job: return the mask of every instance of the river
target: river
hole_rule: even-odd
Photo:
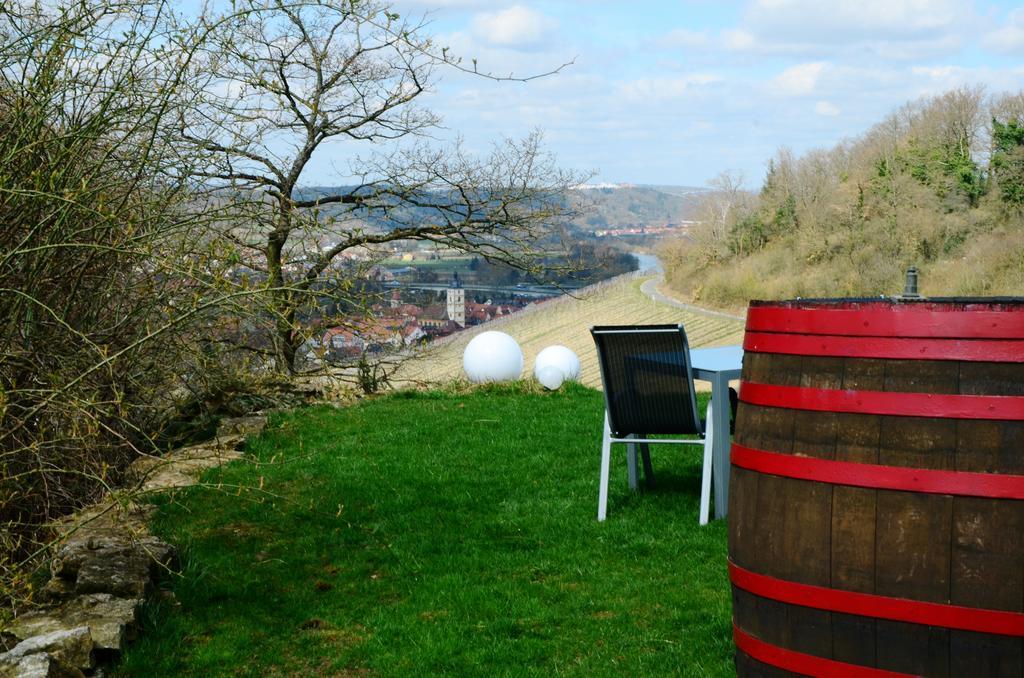
[[[663,273],[663,268],[661,263],[656,256],[648,254],[633,252],[632,254],[636,257],[639,263],[638,271],[642,272]]]

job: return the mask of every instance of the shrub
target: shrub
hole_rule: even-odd
[[[181,160],[164,135],[174,115],[175,71],[151,53],[159,3],[112,7],[80,3],[64,11],[0,5],[0,247],[0,597],[23,602],[29,592],[28,579],[54,535],[46,528],[54,519],[90,501],[116,482],[125,466],[140,453],[153,451],[153,438],[173,413],[216,304],[205,227],[196,198],[176,176]]]

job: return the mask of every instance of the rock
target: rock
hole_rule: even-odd
[[[160,491],[188,487],[192,485],[196,482],[194,477],[174,466],[168,466],[158,469],[148,476],[142,485],[142,489],[146,492]]]
[[[137,614],[143,600],[118,598],[108,594],[91,594],[80,596],[53,610],[25,614],[17,618],[5,631],[22,640],[41,634],[88,625],[95,649],[120,651],[126,642],[134,637]]]
[[[57,577],[52,577],[39,591],[37,595],[37,601],[45,604],[58,605],[69,599],[75,595],[75,587],[73,582]]]
[[[65,665],[70,667],[91,668],[93,664],[92,652],[93,648],[93,643],[89,628],[85,626],[80,626],[69,630],[60,630],[31,637],[21,642],[8,652],[0,656],[0,664],[8,663],[35,654],[46,653]]]
[[[92,506],[85,509],[78,513],[63,520],[58,527],[69,540],[75,539],[80,533],[101,530],[111,530],[117,534],[141,535],[148,534],[148,518],[156,508],[151,504],[139,504],[126,494],[115,496],[109,496]]]
[[[243,438],[257,435],[265,428],[268,418],[264,415],[250,415],[223,419],[218,427],[216,437],[218,440],[231,436],[240,436]]]
[[[172,489],[193,485],[203,471],[242,457],[241,451],[248,437],[257,435],[266,427],[267,415],[250,415],[223,419],[220,424],[213,440],[188,447],[180,448],[160,457],[144,456],[134,461],[128,469],[127,477],[140,485],[142,490],[149,491]]]
[[[84,563],[99,557],[123,554],[131,550],[130,537],[124,531],[113,528],[100,528],[86,526],[70,536],[58,551],[51,563],[51,575],[73,582],[77,578],[79,570]]]
[[[75,583],[75,591],[82,594],[105,593],[126,598],[139,598],[144,596],[151,585],[150,574],[150,559],[130,548],[112,552],[108,552],[99,557],[86,559],[80,566]]]
[[[135,540],[126,532],[108,528],[94,529],[86,527],[72,536],[58,552],[51,564],[51,571],[56,579],[47,585],[49,599],[66,599],[66,587],[54,581],[74,582],[74,591],[81,593],[109,593],[122,597],[134,598],[143,596],[150,586],[150,578],[158,574],[173,563],[177,552],[173,547],[159,539],[148,535]]]
[[[244,417],[224,421],[215,436],[215,443],[220,449],[240,451],[244,450],[248,438],[257,436],[265,426],[265,417],[258,423],[248,422],[244,420],[256,419],[251,417]]]
[[[224,450],[229,450],[240,451],[244,450],[246,440],[246,436],[234,434],[235,435],[219,436],[216,438],[216,442],[219,449]]]
[[[136,549],[148,558],[150,570],[153,577],[157,578],[169,569],[174,569],[177,564],[177,551],[175,547],[154,536],[146,536],[136,540]]]
[[[0,656],[0,678],[84,678],[84,674],[76,668],[67,666],[51,655],[44,653],[40,653],[23,657],[8,664]]]
[[[147,458],[144,465],[138,462],[133,471],[142,482],[142,489],[146,491],[154,491],[191,486],[196,483],[199,475],[206,470],[243,457],[242,453],[232,447],[206,443],[199,445],[179,449],[157,460]],[[244,440],[239,436],[238,441]]]

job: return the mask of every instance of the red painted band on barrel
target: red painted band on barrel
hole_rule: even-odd
[[[948,304],[925,304],[902,308],[886,303],[884,308],[872,308],[868,302],[857,308],[793,308],[766,306],[753,306],[748,309],[746,331],[761,331],[812,334],[917,338],[987,339],[1018,339],[1024,336],[1024,315],[1018,311],[977,311],[949,310]]]
[[[940,418],[1024,421],[1024,396],[990,396],[823,389],[741,382],[739,398],[742,402],[763,406],[799,410]]]
[[[734,443],[731,448],[730,459],[733,465],[757,472],[802,480],[867,488],[998,499],[1011,499],[1024,500],[1024,476],[1017,475],[936,470],[840,461],[772,452],[750,448]]]
[[[1024,362],[1024,340],[921,339],[917,338],[863,337],[773,333],[746,331],[743,348],[750,352],[813,356],[922,360],[945,360],[1019,363]]]
[[[1024,637],[1024,613],[991,610],[928,602],[855,592],[792,582],[749,571],[729,561],[730,581],[736,586],[755,595],[780,602],[834,612],[961,630],[1020,637]]]
[[[734,641],[737,647],[749,656],[765,664],[804,675],[825,678],[836,676],[849,676],[855,678],[908,678],[910,674],[889,671],[822,658],[773,645],[747,634],[734,623],[733,628]]]

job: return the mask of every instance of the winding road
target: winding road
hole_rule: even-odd
[[[715,317],[719,317],[734,320],[745,321],[745,317],[732,314],[707,309],[678,301],[662,294],[657,288],[658,284],[663,281],[664,277],[662,274],[644,281],[641,285],[641,291],[649,298],[659,303],[665,304],[699,314]]]

